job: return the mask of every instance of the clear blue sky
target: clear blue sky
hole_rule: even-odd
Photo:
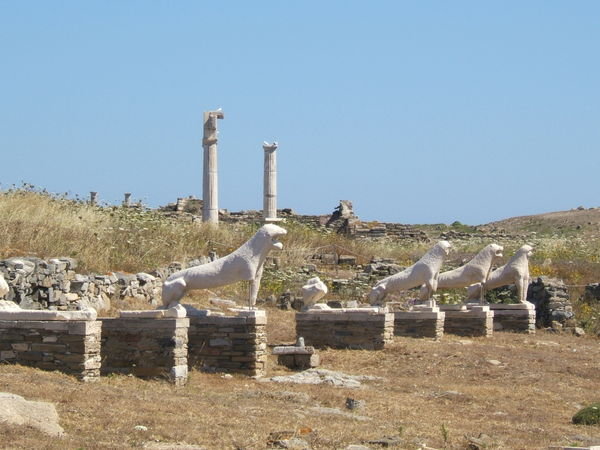
[[[362,219],[412,223],[482,223],[518,215],[600,205],[600,1],[592,1],[260,1],[0,1],[0,189],[25,181],[52,191],[84,195],[98,190],[101,200],[118,203],[125,191],[155,207],[189,195],[202,196],[202,111],[222,107],[226,116],[220,125],[219,158],[220,207],[234,210],[262,208],[263,141],[279,140],[279,207],[290,207],[304,214],[326,214],[342,199],[353,200],[356,212]]]

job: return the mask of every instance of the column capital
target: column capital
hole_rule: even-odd
[[[263,149],[266,151],[273,151],[277,149],[278,148],[278,144],[276,141],[271,144],[267,143],[269,142],[264,141],[263,144]]]
[[[224,115],[223,110],[219,109],[212,111],[205,111],[203,114],[203,120],[204,130],[203,144],[204,146],[216,144],[217,140],[217,119],[224,119]]]

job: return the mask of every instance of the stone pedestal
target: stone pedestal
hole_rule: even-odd
[[[313,346],[278,346],[273,349],[273,354],[278,356],[278,364],[283,365],[294,370],[306,370],[306,369],[318,367],[320,363],[320,358]]]
[[[186,384],[188,373],[187,359],[189,318],[162,318],[122,317],[120,318],[102,318],[102,345],[101,349],[102,361],[101,374],[111,373],[130,374],[141,377],[166,377],[176,385]]]
[[[267,359],[266,312],[262,310],[240,310],[236,316],[209,315],[207,311],[201,312],[197,315],[187,312],[190,320],[189,341],[189,365],[202,370],[229,373],[239,373],[251,376],[261,376],[266,373]]]
[[[486,337],[491,337],[493,333],[493,324],[494,312],[490,310],[489,306],[483,305],[478,305],[467,308],[466,305],[440,305],[439,309],[445,313],[444,328],[445,333],[463,336],[477,337],[481,336]]]
[[[323,347],[374,350],[383,349],[385,345],[393,340],[394,326],[394,314],[378,308],[342,308],[338,309],[311,310],[296,314],[296,334],[303,337],[307,345],[311,345],[318,348],[325,348]]]
[[[217,120],[225,118],[223,112],[219,110],[215,111],[208,111],[204,113],[203,120],[204,124],[203,147],[204,151],[203,166],[203,210],[202,214],[203,222],[218,224],[219,220],[218,191],[217,147],[218,136],[217,129]]]
[[[535,325],[536,317],[535,306],[530,303],[521,303],[517,304],[490,304],[489,307],[494,313],[494,322],[493,327],[495,331],[506,331],[522,333],[535,334]]]
[[[100,345],[101,323],[95,320],[95,314],[76,312],[32,311],[20,310],[22,311],[0,311],[0,363],[14,363],[46,370],[57,370],[67,374],[72,375],[83,381],[96,381],[100,374]]]
[[[266,141],[263,145],[264,153],[264,191],[263,214],[264,221],[277,221],[277,172],[276,151],[278,147],[277,141],[269,145]]]
[[[444,332],[445,313],[441,311],[438,307],[430,308],[415,308],[409,311],[394,311],[394,335],[399,336],[405,336],[419,338],[427,337],[428,338],[441,339]]]

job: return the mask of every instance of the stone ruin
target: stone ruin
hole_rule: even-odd
[[[46,260],[34,257],[22,257],[0,260],[0,271],[10,287],[5,299],[15,302],[24,309],[70,311],[91,307],[98,310],[108,310],[113,299],[135,298],[153,305],[160,305],[160,295],[163,279],[176,272],[185,268],[200,265],[215,259],[216,255],[211,257],[203,257],[192,260],[185,264],[175,262],[166,267],[158,269],[150,273],[141,272],[136,274],[113,272],[106,274],[84,274],[76,273],[77,263],[76,259],[63,257]]]

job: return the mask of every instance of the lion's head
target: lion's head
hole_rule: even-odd
[[[452,245],[447,241],[444,240],[440,241],[434,246],[440,249],[445,255],[449,255]]]
[[[499,258],[503,256],[503,250],[504,250],[503,246],[502,246],[495,244],[490,244],[489,246],[491,251],[495,252],[494,253],[494,257]]]
[[[260,236],[260,237],[271,244],[271,249],[283,250],[283,244],[277,239],[287,234],[287,230],[283,228],[273,224],[266,224],[261,227],[255,235]]]
[[[521,246],[517,252],[518,255],[523,255],[527,257],[527,258],[531,257],[531,256],[533,252],[533,247],[530,245],[526,244],[522,246]]]

